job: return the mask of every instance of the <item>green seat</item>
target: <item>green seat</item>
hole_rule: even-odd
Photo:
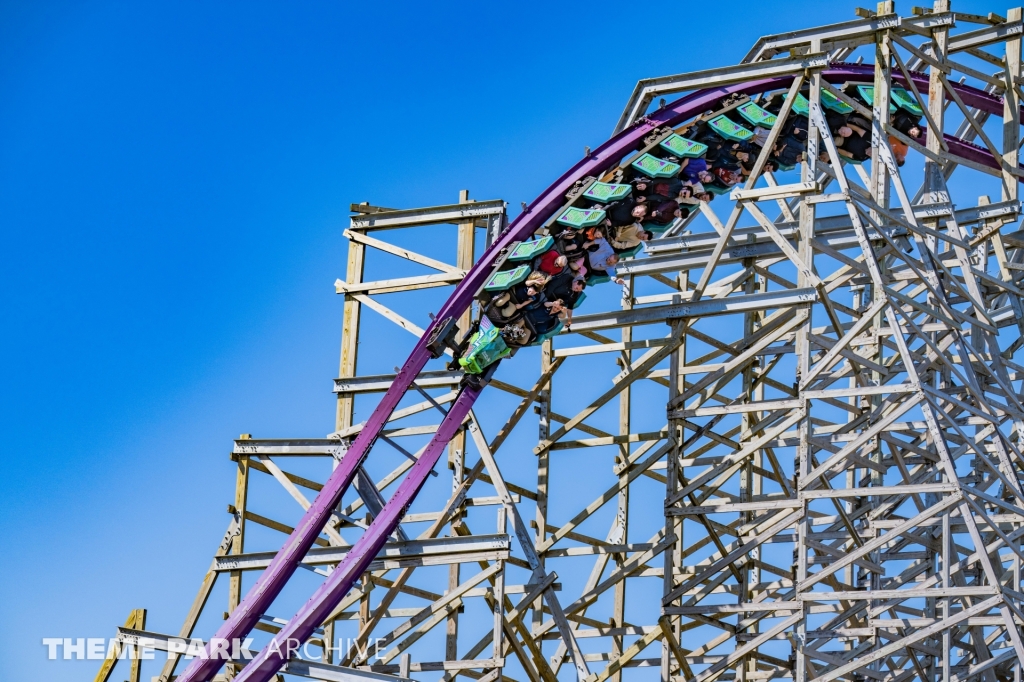
[[[688,139],[674,133],[660,142],[662,148],[680,158],[694,158],[702,156],[706,153],[707,149],[706,145]]]
[[[642,243],[628,249],[624,250],[616,250],[616,252],[620,258],[627,258],[635,256],[643,247],[643,243]],[[649,226],[644,229],[651,229]]]
[[[608,203],[622,198],[628,195],[631,191],[631,186],[627,184],[615,184],[599,182],[594,182],[583,194],[584,197],[602,203]]]
[[[840,155],[840,158],[843,163],[847,163],[857,165],[862,165],[864,161],[851,158]]]
[[[753,132],[734,122],[724,115],[720,115],[710,120],[708,124],[715,132],[725,139],[735,141],[744,141],[753,137]]]
[[[666,231],[671,225],[672,223],[667,224],[663,225],[658,225],[651,223],[644,224],[644,228],[650,231],[656,235],[659,235]]]
[[[652,178],[666,177],[671,177],[677,174],[681,167],[679,164],[674,163],[655,157],[649,153],[645,153],[641,156],[632,162],[631,166],[636,170]]]
[[[510,355],[512,351],[505,343],[498,330],[485,316],[481,321],[480,329],[471,338],[464,354],[459,360],[459,364],[468,374],[480,374],[490,365]]]
[[[809,116],[809,102],[802,94],[797,93],[796,97],[792,106],[791,111],[798,115],[805,116]],[[785,100],[788,94],[789,93],[783,94],[783,99]]]
[[[919,104],[912,94],[902,88],[892,87],[891,94],[892,101],[905,110],[918,117],[923,115],[923,111]]]
[[[600,209],[583,209],[575,207],[569,207],[557,218],[557,222],[577,229],[596,225],[603,221],[605,217],[605,212]]]
[[[776,116],[763,109],[754,102],[750,101],[736,108],[737,113],[750,123],[754,125],[770,129],[776,123]]]
[[[823,106],[836,112],[842,114],[849,114],[854,110],[852,106],[841,100],[829,90],[821,89],[821,101]]]
[[[587,286],[594,286],[608,282],[612,279],[606,274],[599,275],[595,274],[592,274],[587,276],[586,280]]]
[[[874,103],[873,86],[863,85],[858,85],[856,90],[868,105],[873,107]],[[896,105],[890,100],[889,109],[890,114],[894,113],[897,109]]]
[[[507,259],[510,261],[530,261],[536,256],[549,250],[554,245],[554,239],[550,236],[545,236],[541,238],[520,242],[513,248]]]
[[[578,309],[586,298],[586,293],[582,292],[572,307],[573,310]]]
[[[552,338],[560,332],[564,326],[563,321],[559,320],[553,329],[543,334],[538,335],[537,338],[529,345],[540,345],[547,340]]]
[[[722,195],[730,193],[733,187],[725,187],[715,184],[708,184],[704,185],[705,189],[711,193],[717,195]]]
[[[780,164],[779,166],[780,170],[785,171],[790,171],[794,170],[796,166],[794,165],[784,165]]]
[[[528,264],[518,266],[514,269],[501,271],[497,272],[492,275],[484,286],[484,290],[491,292],[503,291],[525,280],[532,270]]]

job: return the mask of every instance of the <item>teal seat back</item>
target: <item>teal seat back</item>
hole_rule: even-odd
[[[803,116],[809,116],[809,102],[802,94],[797,93],[790,111],[796,114]],[[788,93],[783,95],[783,99],[786,99]]]
[[[866,85],[858,85],[856,89],[860,95],[869,106],[874,106],[874,87]],[[895,112],[897,109],[896,105],[890,100],[889,109],[890,114]]]
[[[537,338],[529,345],[540,345],[560,332],[564,326],[563,321],[559,320],[553,329],[548,332],[537,336]]]
[[[621,199],[626,196],[631,192],[631,186],[627,184],[615,184],[599,182],[594,182],[583,194],[584,197],[602,203],[607,203]]]
[[[632,168],[649,177],[655,178],[672,177],[678,173],[681,167],[679,164],[660,159],[648,153],[645,153],[631,163]]]
[[[660,142],[660,146],[667,151],[679,158],[694,158],[702,156],[706,153],[707,149],[706,145],[688,139],[674,133]]]
[[[525,280],[532,270],[528,264],[518,266],[514,269],[501,271],[493,273],[484,286],[484,291],[493,292],[503,291]]]
[[[554,239],[550,236],[543,237],[521,242],[514,247],[508,257],[508,261],[530,261],[535,257],[549,250],[554,245]]]
[[[709,127],[725,139],[733,141],[744,141],[753,137],[753,133],[749,130],[731,120],[724,115],[719,115],[708,122]]]
[[[644,223],[644,229],[648,230],[656,235],[660,235],[670,227],[672,223],[670,223],[663,225],[659,225],[652,223]]]
[[[830,91],[823,88],[821,91],[821,101],[823,106],[840,114],[848,114],[854,111],[853,107],[839,99]]]
[[[605,219],[605,211],[600,209],[584,209],[570,206],[563,211],[556,220],[556,222],[578,229],[599,224]]]
[[[912,114],[919,117],[923,115],[923,111],[919,104],[912,94],[905,89],[893,87],[891,90],[891,95],[892,101],[900,107]]]
[[[643,249],[643,244],[641,243],[629,249],[615,252],[621,257],[619,258],[627,258],[635,256],[637,253]],[[650,229],[650,227],[645,227],[645,229]]]
[[[776,122],[776,116],[763,109],[754,102],[751,101],[737,107],[736,111],[746,120],[753,125],[770,129]]]

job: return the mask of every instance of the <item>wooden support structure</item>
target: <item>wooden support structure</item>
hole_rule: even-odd
[[[1019,219],[1022,10],[984,16],[956,13],[945,0],[902,17],[889,0],[845,23],[762,38],[740,66],[640,82],[619,127],[643,116],[656,95],[773,76],[795,76],[768,143],[777,141],[799,91],[809,100],[807,154],[798,176],[767,173],[764,153],[743,185],[676,224],[618,271],[628,284],[595,286],[568,331],[505,362],[447,452],[448,475],[432,478],[385,549],[314,637],[326,654],[318,666],[293,660],[287,673],[323,680],[404,679],[424,673],[444,679],[555,681],[575,673],[582,682],[658,677],[664,682],[791,680],[798,682],[1021,680],[1024,616],[1024,356],[1024,234],[1014,225]],[[336,283],[343,321],[336,421],[327,437],[271,441],[244,436],[232,448],[237,470],[230,526],[178,636],[191,637],[219,573],[227,573],[229,611],[277,546],[252,543],[256,527],[283,540],[392,378],[391,352],[402,355],[505,222],[503,201],[472,201],[464,190],[455,204],[400,210],[353,203],[344,277]],[[421,373],[302,567],[325,576],[379,511],[454,399],[460,373],[445,369],[446,356]],[[843,162],[825,115],[829,101],[872,115],[872,160],[867,167]],[[862,56],[873,65],[871,110],[821,74],[830,62]],[[915,100],[929,131],[901,169],[891,145],[909,140],[890,120],[890,102]],[[995,151],[999,166],[985,169],[951,153],[942,131]],[[1002,118],[973,108],[955,91],[960,77],[980,90],[1004,98]],[[998,202],[951,195],[956,169],[985,185]],[[293,508],[294,516],[266,517],[268,487]],[[925,167],[921,187],[907,185],[913,164]],[[464,334],[479,313],[470,309],[458,322]],[[158,679],[171,680],[177,659],[169,659]],[[923,70],[928,83],[905,84],[911,73]]]

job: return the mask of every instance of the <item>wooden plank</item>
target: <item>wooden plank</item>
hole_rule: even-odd
[[[462,204],[445,205],[425,208],[387,211],[360,214],[350,218],[350,230],[377,230],[430,225],[444,223],[457,224],[480,218],[505,214],[505,203],[501,200],[489,200]]]
[[[260,460],[278,482],[305,511],[309,509],[310,503],[292,482],[269,456],[259,456]],[[349,544],[340,536],[335,527],[340,521],[334,514],[324,527],[324,532],[335,546],[344,547]]]
[[[1002,601],[1001,597],[995,596],[981,602],[963,610],[929,627],[921,629],[896,641],[865,654],[853,662],[830,670],[812,680],[812,682],[826,682],[846,675],[860,668],[865,667],[873,661],[884,658],[897,651],[907,647],[908,645],[927,638],[937,632],[952,626],[970,617],[988,610]]]
[[[360,293],[364,292],[372,294],[391,293],[426,288],[451,285],[460,282],[465,276],[465,272],[447,272],[442,274],[430,275],[424,275],[367,282],[348,283],[340,279],[336,280],[335,285],[336,293],[345,294]]]
[[[115,666],[121,655],[122,644],[118,641],[113,646],[108,648],[107,656],[104,660],[93,682],[108,682]],[[124,627],[134,629],[144,627],[145,617],[145,609],[137,609],[131,611],[125,623]]]
[[[523,521],[492,455],[475,415],[471,411],[470,433],[498,494],[507,501],[505,507],[520,545],[534,574],[534,579],[539,580],[545,576],[526,526]],[[576,668],[578,680],[584,680],[591,674],[566,619],[554,590],[548,588],[543,595]]]
[[[427,257],[405,248],[396,246],[353,230],[345,230],[343,234],[346,238],[359,243],[426,266],[439,271],[450,274],[463,274],[469,269],[464,266],[456,267],[434,259]]]
[[[343,380],[355,376],[357,367],[358,347],[358,340],[360,328],[360,302],[346,296],[344,304],[340,362],[338,376]],[[365,247],[357,242],[349,242],[346,275],[345,282],[349,285],[355,285],[363,281],[365,262]],[[338,394],[337,402],[335,431],[342,431],[353,424],[354,398],[350,395]]]
[[[550,448],[553,443],[557,441],[605,404],[621,391],[662,361],[678,346],[681,332],[677,331],[670,336],[667,344],[662,347],[652,349],[637,361],[636,365],[620,376],[614,386],[603,394],[566,423],[547,439],[538,444],[534,449],[534,454],[539,454],[542,450]]]

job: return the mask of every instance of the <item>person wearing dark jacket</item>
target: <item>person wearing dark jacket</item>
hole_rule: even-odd
[[[560,300],[566,309],[567,316],[566,323],[567,329],[571,323],[572,309],[582,295],[586,285],[584,281],[571,272],[566,272],[553,278],[546,287],[549,299],[553,301]]]
[[[791,136],[785,136],[777,142],[773,155],[780,165],[788,167],[793,166],[802,161],[806,148],[804,144]]]
[[[850,129],[852,134],[848,136],[837,139],[837,150],[840,155],[858,162],[864,161],[871,156],[871,124],[861,117],[851,116],[846,127]]]
[[[673,177],[671,178],[660,178],[652,181],[647,186],[645,197],[646,203],[650,204],[668,200],[673,200],[677,198],[682,191],[693,193],[680,177]]]
[[[809,127],[809,119],[805,116],[791,113],[784,124],[782,130],[783,137],[790,137],[799,142],[805,143],[807,139]]]
[[[639,201],[632,196],[627,196],[620,200],[610,203],[605,207],[606,217],[606,225],[613,227],[617,227],[627,225],[642,219],[647,215],[648,209],[647,205],[643,201]]]
[[[651,211],[646,223],[661,226],[669,225],[675,219],[682,216],[682,211],[677,201],[673,200],[660,202],[655,209]]]
[[[892,127],[902,133],[914,139],[918,139],[922,136],[922,132],[920,118],[901,108],[892,116]]]
[[[543,305],[526,310],[525,316],[529,321],[538,335],[546,334],[554,329],[565,310],[561,301],[546,301]]]
[[[557,248],[571,260],[582,254],[582,246],[586,239],[585,235],[582,230],[576,230],[568,227],[556,236]]]
[[[830,130],[834,133],[842,127],[846,126],[849,118],[849,114],[840,114],[840,113],[827,108],[823,108],[823,112],[826,123]]]

